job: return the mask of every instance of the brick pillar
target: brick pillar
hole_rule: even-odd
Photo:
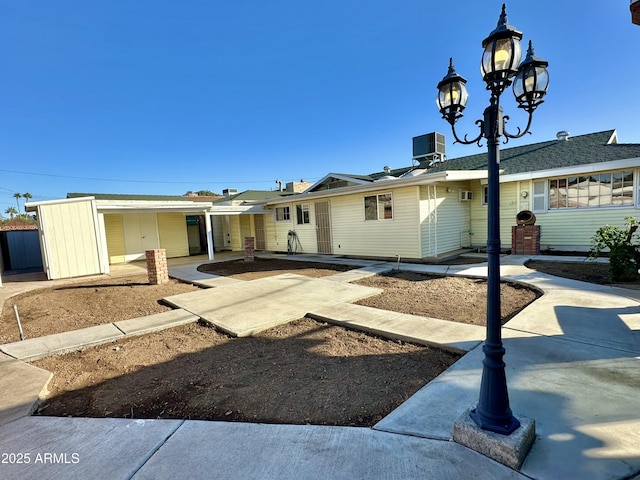
[[[517,255],[540,255],[540,226],[534,225],[519,225],[512,227],[512,244],[511,253]]]
[[[244,261],[247,262],[253,262],[254,260],[254,250],[255,238],[253,237],[245,237],[244,240]]]
[[[149,283],[152,285],[156,285],[169,282],[168,269],[165,249],[154,249],[145,251]]]

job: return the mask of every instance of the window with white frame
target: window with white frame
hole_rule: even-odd
[[[284,206],[282,207],[276,207],[275,212],[275,217],[276,221],[289,221],[290,219],[290,207],[288,206]]]
[[[392,193],[387,193],[376,195],[364,197],[365,220],[386,220],[393,219],[393,200]]]
[[[538,181],[533,181],[533,195],[532,200],[533,206],[532,211],[536,213],[544,213],[546,210],[546,180],[542,180]]]
[[[632,171],[617,171],[600,173],[583,176],[575,176],[551,179],[548,184],[548,209],[556,209],[615,207],[634,206],[633,195],[633,188],[634,180]]]
[[[310,224],[309,209],[309,204],[307,203],[305,204],[300,204],[296,205],[296,218],[297,224]]]

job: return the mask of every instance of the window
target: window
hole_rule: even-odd
[[[546,181],[534,181],[533,186],[533,213],[542,213],[546,211]]]
[[[485,206],[488,205],[488,186],[483,186],[482,188],[482,192],[481,205]]]
[[[297,224],[310,224],[309,209],[309,204],[300,204],[296,206],[296,214]]]
[[[276,217],[276,221],[289,221],[290,219],[290,208],[289,206],[285,206],[283,207],[276,207],[275,211]]]
[[[393,219],[393,209],[392,194],[389,193],[364,197],[365,220],[380,220]]]
[[[626,206],[633,206],[633,172],[628,171],[602,173],[585,176],[575,176],[549,180],[548,209],[587,208]]]

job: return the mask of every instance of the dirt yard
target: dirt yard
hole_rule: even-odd
[[[147,418],[173,418],[342,425],[373,425],[455,361],[459,355],[437,349],[386,340],[308,319],[302,319],[250,338],[231,338],[207,327],[195,324],[117,342],[33,363],[54,373],[48,397],[39,410],[40,415]],[[157,301],[170,294],[146,284],[146,277],[113,280],[114,284],[103,282],[24,294],[17,303],[28,300],[41,308],[22,321],[39,325],[40,330],[57,329],[66,322],[74,328],[153,313],[152,308],[165,309]],[[414,277],[403,274],[397,277],[379,276],[366,280],[367,284],[384,287],[388,291],[378,297],[381,308],[470,323],[482,323],[484,319],[483,281],[458,278]],[[318,275],[335,273],[348,268],[281,260],[271,260],[253,263],[228,262],[211,265],[212,273],[246,279],[289,272]],[[503,316],[508,317],[535,298],[535,294],[525,289],[505,285],[502,296]],[[8,321],[3,314],[2,329],[15,322],[10,314]],[[172,284],[171,288],[195,289],[191,285]],[[101,296],[108,292],[118,292],[108,300]],[[135,307],[143,309],[126,316]],[[83,324],[72,317],[94,323]],[[13,311],[5,305],[4,313]]]
[[[456,277],[439,277],[417,273],[401,272],[366,278],[357,282],[362,285],[385,289],[382,294],[361,300],[356,303],[381,309],[477,325],[486,325],[486,306],[487,284],[485,280]],[[504,324],[524,307],[536,299],[540,295],[533,290],[514,284],[501,283],[501,317]]]
[[[166,284],[149,286],[147,274],[122,278],[104,278],[83,283],[49,289],[32,291],[10,298],[5,302],[0,319],[0,345],[21,340],[12,304],[17,305],[22,327],[26,339],[88,327],[116,321],[144,316],[170,310],[168,306],[159,303],[159,299],[172,295],[197,290],[197,287],[172,280]]]

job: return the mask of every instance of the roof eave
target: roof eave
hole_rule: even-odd
[[[584,173],[622,169],[631,167],[636,168],[640,166],[640,157],[634,157],[634,158],[578,165],[550,169],[525,172],[514,174],[500,175],[500,183],[560,176],[569,175],[576,175]]]
[[[461,181],[487,178],[487,170],[458,171],[452,170],[420,175],[408,178],[399,178],[395,180],[388,180],[380,182],[372,182],[365,185],[359,185],[327,190],[316,192],[302,193],[282,199],[269,200],[265,202],[265,206],[292,203],[303,202],[309,200],[325,198],[376,191],[413,186],[427,185],[441,182],[454,181]]]

